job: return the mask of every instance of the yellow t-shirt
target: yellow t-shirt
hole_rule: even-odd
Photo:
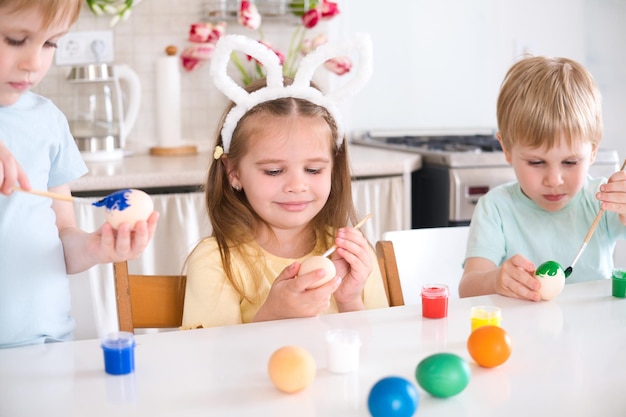
[[[223,267],[219,249],[215,238],[209,237],[199,243],[190,256],[188,264],[187,279],[183,317],[182,328],[212,327],[252,322],[255,315],[267,298],[272,284],[279,274],[296,260],[300,261],[309,256],[321,254],[326,248],[319,244],[310,254],[298,259],[283,258],[272,255],[256,245],[249,245],[245,253],[259,251],[264,255],[258,262],[266,262],[266,273],[257,289],[246,270],[245,265],[238,257],[231,257],[233,271],[239,285],[245,290],[246,294],[257,294],[257,296],[248,301],[237,292],[227,278]],[[368,309],[387,307],[388,304],[381,275],[374,251],[370,249],[374,266],[364,288],[363,295],[364,304]],[[331,305],[325,313],[337,313],[338,309],[335,300],[331,296]]]

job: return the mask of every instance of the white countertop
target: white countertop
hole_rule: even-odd
[[[139,335],[135,352],[136,372],[125,376],[105,375],[102,350],[97,340],[57,343],[0,350],[0,415],[14,417],[43,415],[66,416],[210,416],[333,417],[368,416],[367,399],[371,387],[381,378],[394,375],[405,378],[417,387],[419,394],[418,416],[530,417],[534,416],[619,417],[626,415],[624,356],[626,349],[626,300],[611,297],[611,280],[600,280],[566,285],[563,293],[552,301],[534,303],[495,295],[450,300],[448,317],[443,319],[423,319],[419,305],[320,316],[316,318],[283,320],[196,330]],[[498,305],[502,310],[502,325],[512,339],[512,354],[505,363],[495,368],[480,368],[469,356],[466,345],[470,330],[469,310],[476,305]],[[416,365],[425,357],[441,351],[459,355],[471,365],[470,384],[458,395],[445,399],[434,398],[418,387],[415,378]],[[300,345],[311,353],[317,363],[317,375],[310,386],[295,395],[284,394],[275,389],[267,374],[268,359],[275,350],[284,345]],[[324,340],[327,329],[352,328],[359,332],[362,343],[359,371],[348,374],[333,374],[328,371]]]
[[[72,191],[77,192],[104,190],[115,190],[127,188],[161,188],[185,186],[197,186],[205,183],[209,165],[212,159],[212,154],[207,152],[201,152],[195,155],[187,156],[153,156],[145,154],[124,157],[122,160],[109,162],[88,162],[89,173],[70,184]],[[417,170],[421,167],[421,156],[414,154],[373,148],[353,144],[349,144],[348,150],[354,177],[371,177],[401,175]]]

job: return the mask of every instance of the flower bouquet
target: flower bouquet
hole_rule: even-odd
[[[131,14],[133,6],[140,2],[142,0],[85,0],[90,10],[96,15],[114,15],[109,25],[112,27],[122,20],[127,19]]]
[[[262,18],[254,2],[241,0],[237,14],[237,20],[239,24],[246,28],[257,32],[259,41],[275,52],[283,66],[283,75],[293,78],[295,74],[301,57],[309,53],[328,40],[325,35],[319,34],[311,38],[305,36],[322,21],[331,19],[340,13],[337,3],[326,0],[294,0],[289,5],[290,13],[299,18],[299,23],[293,32],[286,53],[274,48],[270,42],[265,37],[261,26]],[[217,43],[226,30],[226,23],[222,21],[217,23],[195,23],[191,25],[189,32],[189,40],[192,44],[182,52],[181,57],[183,68],[188,71],[194,70],[199,64],[210,59]],[[241,75],[242,82],[245,86],[257,79],[265,77],[265,72],[261,64],[249,56],[239,56],[233,53],[232,60]],[[349,57],[341,57],[328,60],[324,65],[326,69],[336,74],[341,75],[350,71],[352,63]],[[252,61],[251,65],[245,61]]]

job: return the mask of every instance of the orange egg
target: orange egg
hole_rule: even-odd
[[[287,393],[294,393],[302,390],[308,386],[313,380],[316,374],[316,362],[310,353],[302,347],[294,346],[284,346],[275,351],[270,357],[268,365],[268,374],[273,384],[280,390]]]
[[[510,357],[512,349],[511,339],[507,332],[501,327],[490,325],[476,328],[470,335],[467,341],[467,348],[470,355],[478,365],[489,368],[498,366],[504,363]]]

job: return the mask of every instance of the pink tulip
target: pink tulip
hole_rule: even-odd
[[[331,19],[333,17],[339,14],[340,13],[337,2],[331,2],[326,0],[322,0],[321,7],[321,18],[325,20]]]
[[[185,49],[181,54],[181,60],[183,68],[187,71],[192,71],[202,62],[210,59],[214,53],[215,47],[215,43],[203,43],[201,44],[195,44]]]
[[[241,1],[240,7],[238,15],[238,22],[245,27],[254,30],[258,29],[261,23],[261,16],[258,10],[254,4],[249,1]]]
[[[320,19],[321,15],[320,11],[318,9],[314,8],[315,9],[311,9],[304,13],[302,17],[302,23],[305,28],[310,29],[316,26]]]
[[[347,57],[336,57],[326,61],[323,66],[330,71],[338,75],[343,75],[347,73],[351,70],[352,65],[352,61]]]
[[[210,23],[195,23],[190,26],[189,35],[189,41],[197,43],[208,43],[206,42],[216,43],[219,39],[225,32],[226,24],[225,22],[220,22],[214,25]]]

